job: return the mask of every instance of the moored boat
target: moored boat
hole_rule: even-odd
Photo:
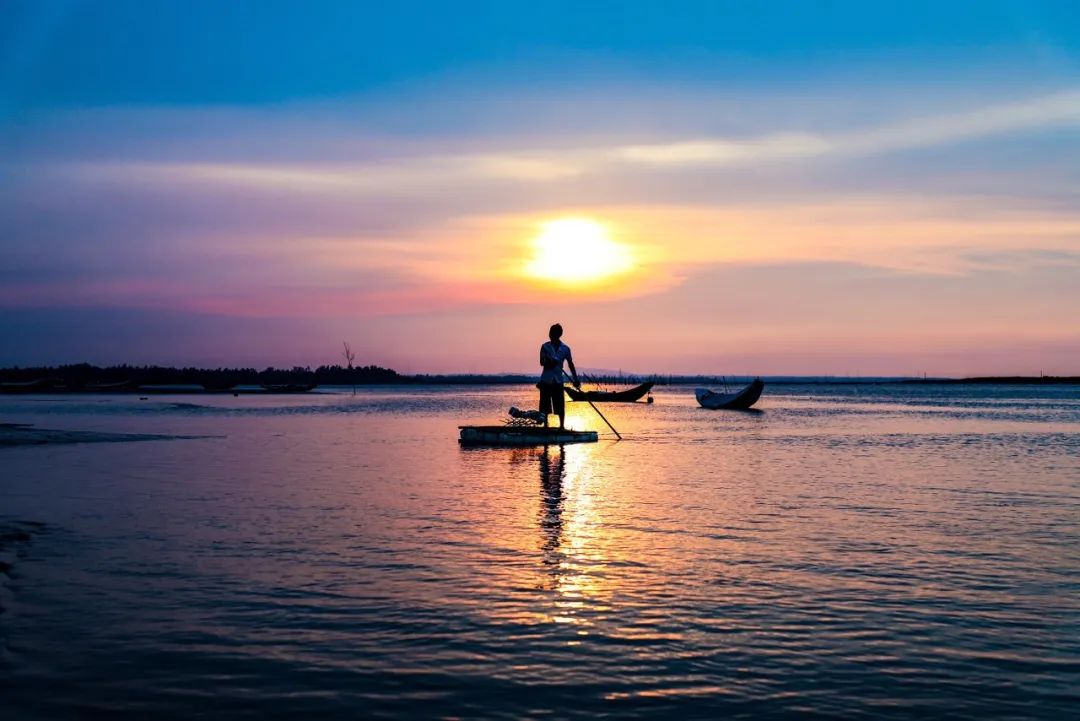
[[[21,382],[6,382],[0,383],[0,392],[7,393],[24,393],[37,392],[49,390],[53,387],[53,383],[48,379],[37,379],[37,380]]]
[[[567,385],[564,389],[572,401],[613,402],[636,402],[646,395],[654,387],[654,382],[647,382],[632,388],[620,391],[582,391]]]
[[[263,384],[262,387],[266,392],[277,393],[301,393],[311,391],[317,387],[318,383],[291,383],[289,384]]]
[[[746,410],[752,407],[761,397],[765,384],[759,377],[740,390],[732,393],[721,393],[702,388],[695,389],[695,395],[702,408],[713,409]]]
[[[85,390],[93,392],[111,392],[133,390],[137,390],[139,385],[136,381],[129,380],[114,382],[90,383],[85,386]]]
[[[597,442],[599,434],[595,431],[580,431],[531,425],[489,425],[487,426],[459,426],[460,432],[459,443],[464,446],[529,446]]]

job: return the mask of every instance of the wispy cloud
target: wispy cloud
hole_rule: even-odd
[[[933,115],[855,131],[821,135],[810,133],[773,135],[741,140],[706,138],[670,143],[658,143],[616,148],[611,154],[624,162],[675,166],[744,164],[834,155],[870,155],[975,140],[1001,134],[1080,124],[1080,90],[1070,90],[1016,102],[997,104],[954,113]]]
[[[138,182],[209,184],[270,190],[287,188],[290,192],[363,194],[372,196],[419,195],[465,184],[512,182],[525,184],[558,182],[577,177],[663,169],[705,167],[735,167],[804,159],[865,156],[961,143],[995,136],[1080,125],[1080,90],[1069,90],[1013,102],[1006,102],[948,113],[940,113],[841,132],[785,132],[746,137],[704,137],[606,146],[593,144],[550,150],[521,147],[494,149],[482,152],[427,154],[355,163],[345,159],[334,162],[153,162],[118,160],[64,165],[65,171],[97,179]]]
[[[823,137],[805,133],[801,134],[782,134],[742,140],[709,138],[671,143],[660,143],[617,147],[608,154],[617,161],[629,164],[678,166],[683,165],[731,165],[765,161],[793,159],[823,155],[836,149],[834,143]]]
[[[584,166],[569,158],[507,153],[501,154],[490,153],[452,156],[437,156],[376,163],[301,163],[273,164],[249,162],[146,162],[114,161],[72,164],[66,170],[85,179],[126,182],[175,183],[199,185],[214,184],[222,186],[272,191],[285,189],[293,193],[316,194],[362,194],[372,196],[416,196],[465,183],[507,181],[530,183],[560,180],[586,172]]]

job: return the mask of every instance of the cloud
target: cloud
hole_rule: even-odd
[[[836,146],[849,152],[860,153],[885,152],[981,139],[986,137],[1008,133],[1079,125],[1080,121],[1080,89],[1064,91],[1016,102],[996,104],[968,111],[916,119],[881,128],[847,134]]]
[[[1069,251],[1057,249],[1033,248],[1024,248],[1011,251],[996,251],[980,250],[967,253],[963,257],[972,267],[982,270],[1003,270],[1012,272],[1017,270],[1053,266],[1071,266],[1080,268],[1080,251]]]
[[[445,303],[408,315],[309,317],[232,316],[197,310],[74,307],[24,310],[0,315],[0,333],[24,342],[0,346],[0,363],[38,363],[85,359],[95,362],[139,362],[267,365],[338,363],[341,339],[349,339],[363,360],[411,372],[531,372],[535,349],[552,321],[563,321],[580,364],[645,372],[740,374],[840,373],[863,374],[1075,373],[1080,343],[1073,320],[1080,312],[1074,268],[1048,266],[1024,268],[1003,277],[998,271],[980,271],[960,277],[924,276],[846,263],[770,263],[701,266],[684,284],[660,296],[593,303],[585,313],[579,304],[554,294],[536,303],[458,306]]]
[[[883,344],[946,344],[948,335],[983,327],[980,313],[1005,319],[980,331],[987,337],[1033,326],[1027,316],[1056,317],[1077,295],[1066,281],[1080,250],[1080,213],[1068,188],[1077,188],[1075,151],[1053,133],[1077,124],[1078,93],[1070,91],[958,110],[916,108],[890,119],[845,107],[832,120],[740,110],[739,103],[702,103],[712,114],[694,127],[608,134],[541,131],[406,137],[373,134],[359,124],[308,116],[297,106],[283,115],[207,110],[112,111],[92,130],[54,128],[0,164],[0,245],[6,251],[0,305],[26,314],[36,308],[114,308],[300,325],[375,328],[396,339],[392,361],[401,366],[409,344],[425,347],[446,326],[465,336],[472,324],[541,324],[553,313],[576,318],[597,313],[605,322],[581,321],[603,344],[633,357],[627,324],[648,323],[669,350],[687,359],[684,370],[706,370],[701,339],[715,334],[774,353],[812,353],[811,340],[855,347],[882,328]],[[599,218],[643,261],[634,272],[598,292],[556,292],[521,278],[529,240],[543,221],[567,215]],[[1070,342],[1076,331],[1062,319],[1059,330],[1040,325],[1037,342]],[[1032,276],[1046,280],[1058,299],[1027,283]],[[775,337],[802,339],[805,344],[769,345]],[[662,362],[638,355],[643,368],[662,368]],[[937,328],[921,336],[914,318]],[[124,139],[130,121],[140,126],[133,140]],[[64,152],[48,152],[53,139]]]
[[[165,161],[113,160],[59,164],[58,170],[83,178],[119,182],[206,185],[311,194],[335,193],[375,197],[424,195],[465,184],[514,182],[519,184],[554,183],[581,176],[601,176],[659,168],[734,167],[819,158],[867,156],[971,141],[1011,133],[1019,133],[1080,124],[1080,90],[1069,90],[1013,102],[997,103],[971,110],[934,114],[861,129],[821,133],[809,131],[776,133],[750,137],[708,137],[618,145],[589,145],[548,150],[521,147],[465,153],[412,154],[356,163],[344,159],[333,162]]]
[[[824,155],[833,149],[833,144],[824,138],[808,134],[782,134],[747,140],[707,139],[683,142],[619,147],[610,152],[613,158],[630,164],[661,165],[737,164],[758,161],[783,160]]]
[[[622,147],[611,151],[614,157],[632,164],[683,166],[744,164],[827,156],[870,155],[980,139],[996,135],[1080,124],[1080,90],[1070,90],[1016,102],[996,104],[972,110],[924,117],[866,129],[826,135],[816,135],[811,133],[783,134],[740,140],[713,138]]]

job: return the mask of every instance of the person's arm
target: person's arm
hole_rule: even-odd
[[[580,389],[580,383],[572,357],[569,354],[566,359],[573,378],[573,383],[574,387]]]

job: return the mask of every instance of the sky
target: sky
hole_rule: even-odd
[[[349,340],[359,360],[408,372],[533,372],[549,324],[561,321],[579,366],[646,373],[898,375],[1080,374],[1080,9],[1075,2],[640,2],[213,2],[8,0],[0,5],[0,366],[78,362],[263,367],[341,363],[340,342]]]

